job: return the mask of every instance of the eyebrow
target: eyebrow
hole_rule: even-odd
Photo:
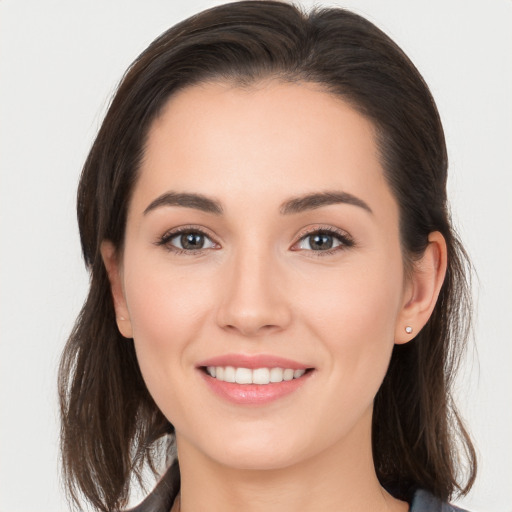
[[[167,192],[153,200],[144,211],[144,215],[160,207],[167,206],[177,206],[195,209],[208,213],[219,215],[223,214],[223,209],[218,201],[214,200],[200,194],[192,193],[187,193]]]
[[[327,191],[329,192],[314,193],[290,199],[283,203],[280,208],[280,213],[283,215],[295,214],[335,204],[346,204],[359,207],[373,214],[371,209],[367,203],[361,199],[349,193],[340,191]],[[223,211],[221,204],[217,201],[201,194],[193,193],[186,193],[168,192],[161,195],[151,202],[144,211],[144,215],[160,207],[169,206],[177,206],[195,209],[208,213],[212,213],[216,215],[221,215]]]
[[[326,206],[337,204],[346,204],[356,206],[361,208],[372,214],[373,212],[368,204],[361,199],[349,193],[340,191],[329,191],[325,192],[309,194],[289,200],[282,204],[279,212],[284,215],[300,213],[306,211],[315,209]]]

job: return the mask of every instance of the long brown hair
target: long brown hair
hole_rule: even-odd
[[[273,1],[242,1],[209,9],[176,25],[156,39],[131,65],[118,89],[83,168],[78,194],[78,217],[83,253],[90,276],[90,291],[65,348],[60,366],[59,389],[61,402],[63,471],[71,497],[77,504],[81,493],[98,510],[114,511],[126,504],[131,477],[140,475],[144,464],[156,462],[155,442],[174,429],[154,403],[142,379],[132,341],[124,339],[117,329],[108,278],[100,253],[100,242],[108,239],[122,249],[129,200],[135,185],[149,127],[171,95],[189,85],[218,79],[245,86],[263,78],[316,83],[347,101],[375,124],[381,161],[389,185],[398,203],[404,262],[410,262],[424,251],[430,231],[441,231],[448,245],[448,269],[438,302],[428,323],[412,342],[394,348],[389,370],[375,399],[373,422],[373,456],[379,481],[398,498],[409,499],[416,488],[426,489],[442,500],[469,490],[476,475],[475,451],[452,401],[451,386],[467,338],[471,308],[469,292],[470,263],[450,223],[446,194],[447,156],[443,131],[433,98],[417,69],[391,39],[364,18],[340,8],[317,8],[308,13],[285,3]]]

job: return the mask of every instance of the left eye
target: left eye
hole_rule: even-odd
[[[344,237],[340,235],[327,232],[315,232],[303,237],[296,246],[298,250],[326,251],[338,247],[351,245],[351,243]]]
[[[210,248],[215,248],[215,243],[203,233],[195,231],[191,231],[187,232],[183,232],[167,237],[166,244],[178,249],[188,251],[198,250]]]

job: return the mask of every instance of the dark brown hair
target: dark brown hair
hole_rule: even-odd
[[[77,504],[81,493],[98,510],[114,511],[126,504],[131,476],[140,475],[144,464],[155,462],[154,443],[173,428],[154,403],[142,379],[132,342],[118,333],[107,274],[100,253],[100,243],[107,239],[122,249],[128,207],[143,153],[148,130],[170,96],[180,89],[204,81],[227,81],[243,87],[267,78],[290,82],[313,82],[345,100],[374,123],[384,173],[399,206],[404,261],[409,264],[425,250],[429,233],[440,230],[448,245],[448,270],[436,307],[425,328],[409,343],[395,347],[387,374],[375,399],[373,422],[373,455],[378,479],[394,496],[408,500],[416,488],[424,488],[444,501],[457,492],[466,493],[472,485],[476,470],[475,452],[452,401],[451,384],[467,338],[470,313],[469,283],[470,267],[464,251],[451,226],[446,198],[447,156],[443,131],[433,98],[418,71],[402,51],[384,33],[362,17],[340,8],[318,8],[306,14],[294,6],[274,1],[244,1],[211,8],[176,25],[156,39],[131,65],[118,89],[83,168],[78,194],[78,216],[83,254],[91,277],[89,294],[65,348],[60,367],[59,386],[61,405],[63,470],[71,496]]]

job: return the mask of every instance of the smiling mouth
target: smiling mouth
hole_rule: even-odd
[[[264,385],[278,383],[299,379],[306,373],[312,369],[295,369],[275,367],[271,368],[263,368],[251,369],[242,367],[224,366],[208,366],[202,368],[209,376],[219,381],[231,383],[251,385],[250,384]]]

